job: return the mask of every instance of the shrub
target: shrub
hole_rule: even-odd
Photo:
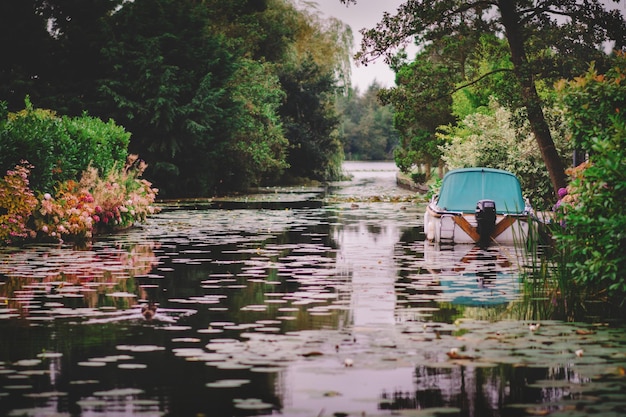
[[[569,172],[573,177],[569,187],[570,201],[564,205],[565,228],[557,232],[557,241],[561,250],[567,254],[567,267],[574,279],[596,294],[604,293],[621,296],[626,294],[626,198],[626,119],[623,114],[626,107],[626,57],[620,55],[615,58],[615,66],[604,75],[598,74],[593,67],[583,76],[569,82],[561,82],[558,86],[562,102],[568,112],[573,142],[590,156],[584,167]]]
[[[144,161],[138,159],[137,155],[130,155],[123,169],[113,168],[105,178],[98,177],[96,169],[91,168],[85,172],[81,181],[81,185],[90,191],[97,204],[95,208],[96,213],[94,217],[96,229],[103,230],[129,227],[137,221],[144,221],[148,215],[157,211],[153,205],[158,190],[151,187],[151,183],[140,178],[147,166]]]
[[[112,121],[106,122],[85,115],[77,118],[61,117],[51,110],[37,109],[26,98],[24,110],[16,113],[0,112],[3,119],[0,125],[0,172],[11,169],[24,158],[34,165],[30,177],[30,185],[33,190],[43,192],[51,192],[58,183],[69,180],[79,180],[81,173],[91,166],[95,168],[104,176],[116,164],[123,164],[126,157],[130,134]],[[7,109],[4,104],[1,109]]]
[[[78,183],[72,180],[59,184],[55,197],[47,193],[41,196],[38,209],[33,213],[34,228],[40,237],[58,240],[70,236],[74,239],[87,238],[92,238],[93,220],[95,201],[88,190],[80,188]]]
[[[37,200],[33,193],[30,189],[28,176],[32,167],[24,161],[11,170],[7,171],[3,179],[0,179],[0,242],[7,244],[11,244],[32,236],[32,231],[27,225],[28,220],[37,204]]]
[[[34,213],[34,228],[40,238],[55,239],[69,238],[73,239],[90,238],[95,233],[108,232],[129,227],[138,222],[145,221],[147,215],[154,213],[156,209],[153,205],[158,190],[151,188],[151,183],[139,178],[147,165],[132,154],[123,168],[113,167],[106,177],[99,176],[97,170],[91,166],[84,172],[79,182],[69,180],[59,184],[55,195],[42,194],[38,208]]]

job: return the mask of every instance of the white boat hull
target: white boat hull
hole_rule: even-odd
[[[480,241],[480,237],[476,231],[477,225],[474,214],[470,213],[457,213],[453,212],[437,211],[429,205],[426,210],[424,218],[424,231],[428,241],[436,243],[463,244],[475,244]],[[492,243],[505,244],[510,245],[526,241],[528,237],[530,216],[524,215],[498,214],[496,217],[496,229],[487,242]]]

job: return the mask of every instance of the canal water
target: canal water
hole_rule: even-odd
[[[345,163],[350,179],[321,188],[300,187],[263,189],[243,197],[205,201],[170,202],[144,226],[98,239],[85,249],[65,245],[31,245],[0,250],[0,416],[245,416],[256,415],[311,416],[588,416],[626,415],[626,334],[622,323],[595,321],[568,324],[541,314],[525,294],[519,278],[524,256],[512,247],[479,248],[468,246],[438,247],[425,243],[422,231],[423,198],[396,186],[394,163]]]

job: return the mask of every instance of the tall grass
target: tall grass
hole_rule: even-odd
[[[526,320],[539,320],[556,319],[568,321],[587,320],[598,313],[590,309],[591,303],[586,298],[586,293],[573,278],[570,266],[570,255],[567,247],[556,245],[552,236],[554,228],[562,227],[556,222],[544,223],[535,219],[529,219],[529,225],[531,221],[535,225],[529,228],[528,238],[524,240],[516,240],[515,248],[518,253],[518,258],[523,260],[520,270],[522,297],[514,308],[518,309],[518,314]]]

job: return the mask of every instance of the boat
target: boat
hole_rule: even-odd
[[[440,192],[432,198],[427,206],[424,217],[424,232],[428,241],[443,244],[478,244],[484,246],[494,243],[503,244],[513,244],[526,241],[533,214],[532,206],[523,198],[520,182],[514,174],[504,170],[481,167],[457,169],[450,171],[444,176]]]

